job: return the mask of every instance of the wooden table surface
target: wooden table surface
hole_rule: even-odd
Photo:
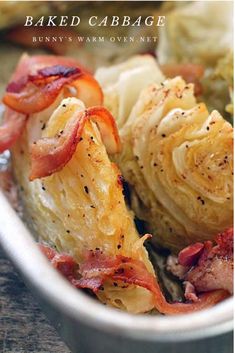
[[[11,263],[6,257],[0,247],[0,353],[26,353],[30,352],[39,353],[70,353],[69,349],[66,346],[61,340],[55,330],[50,324],[45,316],[40,309],[37,303],[14,269]]]

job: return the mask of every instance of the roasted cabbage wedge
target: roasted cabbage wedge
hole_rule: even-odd
[[[120,64],[114,65],[110,67],[99,68],[96,72],[95,77],[102,87],[104,94],[104,104],[108,110],[110,110],[115,117],[118,126],[120,130],[127,120],[129,116],[133,106],[137,100],[142,89],[155,81],[159,83],[164,80],[164,76],[160,70],[154,58],[150,55],[137,55]]]
[[[233,40],[233,3],[230,1],[193,1],[191,2],[186,2],[179,7],[175,7],[167,13],[167,25],[160,28],[159,39],[159,43],[157,49],[157,56],[161,64],[180,62],[187,62],[203,64],[207,67],[215,67],[219,59],[223,57],[232,46]]]
[[[88,120],[85,124],[82,135],[82,141],[79,142],[71,159],[61,170],[49,176],[29,182],[30,166],[30,159],[29,150],[31,143],[42,137],[52,137],[61,132],[70,117],[85,109],[84,103],[76,98],[67,98],[54,110],[58,103],[56,101],[53,107],[30,117],[25,131],[12,150],[13,165],[16,179],[21,188],[23,201],[32,225],[38,235],[43,239],[56,247],[58,251],[72,255],[78,263],[81,263],[87,250],[94,250],[98,249],[111,256],[122,255],[140,260],[144,263],[150,273],[154,272],[143,244],[136,231],[131,212],[126,207],[121,185],[119,181],[120,173],[117,167],[110,161],[96,124]],[[103,303],[135,313],[150,311],[154,305],[152,293],[146,289],[134,285],[120,286],[115,287],[112,282],[106,281],[103,289],[98,291],[97,295]],[[46,128],[42,130],[43,125],[46,124]]]
[[[197,105],[193,92],[193,85],[185,83],[182,78],[177,77],[160,84],[151,84],[142,91],[125,124],[120,131],[123,148],[122,152],[116,160],[125,178],[131,187],[132,207],[139,218],[146,221],[148,229],[158,244],[176,251],[196,241],[211,239],[218,233],[231,226],[233,221],[233,128],[216,110],[210,114],[203,103]],[[115,113],[115,108],[110,111]]]
[[[200,99],[205,102],[210,112],[214,109],[218,110],[226,119],[230,120],[233,115],[233,95],[231,90],[233,85],[227,78],[233,70],[233,55],[232,51],[233,45],[233,3],[230,1],[194,1],[182,3],[180,6],[163,6],[167,19],[167,25],[160,28],[159,40],[156,52],[160,65],[169,64],[173,65],[178,64],[201,64],[204,68],[204,76],[200,81],[202,88]]]

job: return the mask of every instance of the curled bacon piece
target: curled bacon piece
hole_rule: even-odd
[[[9,108],[8,107],[5,111],[2,125],[0,127],[0,153],[1,153],[10,148],[23,132],[27,119],[27,115],[20,114],[14,111],[13,111]]]
[[[178,257],[179,263],[183,266],[192,266],[196,263],[200,256],[203,250],[204,246],[204,244],[200,243],[196,243],[194,244],[189,246],[184,249],[179,253]]]
[[[141,261],[120,255],[113,257],[104,254],[100,251],[89,251],[85,260],[77,272],[73,272],[72,276],[64,274],[64,255],[56,255],[52,257],[50,251],[41,248],[56,268],[69,279],[74,286],[78,288],[89,288],[96,294],[107,279],[109,279],[115,282],[116,287],[118,285],[115,281],[120,281],[129,284],[133,284],[145,288],[153,293],[156,309],[160,312],[168,315],[186,313],[209,307],[215,304],[228,296],[228,292],[221,290],[203,294],[202,294],[195,303],[168,303],[163,294],[156,278],[149,272]],[[73,260],[69,256],[68,261],[69,268]],[[61,266],[58,263],[63,262],[62,271],[60,270]]]
[[[87,70],[80,66],[75,59],[57,56],[43,55],[29,57],[25,53],[21,58],[7,88],[7,91],[2,100],[8,108],[7,108],[3,124],[0,128],[0,152],[10,148],[21,134],[25,126],[26,120],[29,115],[43,110],[51,105],[63,89],[63,93],[64,97],[75,96],[83,101],[87,107],[102,104],[103,98],[103,93],[98,83]]]
[[[40,249],[52,264],[54,268],[58,270],[61,274],[69,280],[71,284],[78,288],[84,288],[91,289],[95,293],[97,293],[99,289],[103,282],[101,278],[97,277],[89,278],[82,278],[80,273],[78,264],[74,260],[72,257],[66,254],[60,254],[50,247],[43,244],[39,244]]]
[[[58,253],[53,249],[49,247],[42,244],[39,244],[40,249],[51,262],[54,268],[55,268],[62,274],[66,277],[71,280],[78,277],[79,276],[79,272],[78,271],[79,267],[78,265],[71,256],[64,254],[60,254]]]
[[[7,87],[5,96],[3,98],[3,102],[12,109],[20,113],[26,114],[30,114],[42,111],[52,104],[59,94],[64,85],[69,83],[76,79],[81,75],[81,71],[77,68],[70,68],[62,66],[53,66],[38,71],[37,75],[30,75],[25,79],[10,83]]]
[[[170,64],[162,65],[161,68],[162,71],[167,78],[173,78],[177,76],[181,76],[187,83],[193,83],[194,85],[194,92],[196,96],[201,94],[202,92],[202,86],[200,82],[200,80],[203,76],[204,74],[204,70],[203,66],[198,64],[185,63],[183,64]]]
[[[62,169],[72,157],[80,140],[86,121],[89,119],[97,123],[101,133],[101,136],[106,146],[109,153],[114,153],[119,151],[120,147],[120,141],[115,121],[111,114],[103,107],[92,107],[80,112],[75,116],[74,116],[68,121],[62,134],[59,135],[52,138],[42,138],[33,144],[31,148],[31,160],[32,164],[30,178],[32,180],[48,176]]]
[[[184,277],[184,279],[192,284],[195,288],[197,292],[205,292],[211,290],[220,289],[224,289],[231,293],[233,292],[233,229],[229,229],[224,232],[218,235],[215,240],[217,245],[213,246],[212,242],[208,241],[204,243],[203,251],[197,262],[194,266],[190,268]]]
[[[83,99],[85,105],[94,105],[102,103],[102,92],[100,87],[96,80],[91,75],[82,72],[80,68],[76,67],[66,66],[57,64],[52,66],[39,69],[35,75],[29,74],[16,81],[13,81],[7,86],[6,93],[3,98],[4,104],[17,112],[25,114],[31,114],[42,111],[51,105],[55,100],[64,86],[71,86],[75,89],[75,93],[73,94],[67,90],[65,95],[75,96]],[[87,86],[85,84],[87,80]],[[91,91],[86,91],[88,89]]]
[[[78,61],[72,58],[60,56],[48,55],[40,55],[28,56],[27,54],[23,54],[20,59],[16,68],[16,69],[11,78],[11,81],[17,81],[23,78],[25,78],[25,79],[30,75],[34,75],[38,72],[37,71],[44,68],[53,66],[58,65],[69,67],[78,67],[85,73],[90,73],[83,67],[78,62]]]

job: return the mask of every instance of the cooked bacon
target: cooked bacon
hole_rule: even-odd
[[[24,128],[28,116],[34,113],[45,109],[52,104],[63,88],[63,93],[64,97],[75,96],[83,101],[87,107],[102,104],[103,98],[102,90],[97,82],[88,71],[79,65],[75,59],[56,56],[43,55],[29,57],[25,53],[21,58],[7,88],[7,92],[3,98],[3,102],[8,106],[5,116],[3,124],[0,128],[0,152],[10,148],[21,134]]]
[[[78,264],[74,260],[71,256],[64,254],[60,254],[56,251],[50,247],[43,244],[39,244],[40,249],[48,259],[51,263],[55,269],[56,269],[65,277],[76,287],[78,288],[91,289],[95,293],[98,291],[103,282],[102,278],[97,277],[89,278],[82,278],[80,273]]]
[[[55,250],[52,248],[48,246],[41,243],[40,242],[39,247],[42,253],[44,253],[44,254],[48,259],[49,260],[51,261],[56,255],[57,254],[56,250]]]
[[[7,87],[5,96],[3,98],[3,102],[12,109],[20,113],[27,114],[31,114],[42,111],[52,104],[59,94],[64,85],[68,84],[74,80],[79,78],[81,71],[77,68],[58,66],[53,66],[48,68],[39,70],[37,75],[28,75],[27,80],[20,80],[15,82],[11,82]],[[52,74],[48,74],[50,70]]]
[[[62,169],[72,157],[81,138],[86,121],[89,119],[97,123],[101,133],[101,136],[106,146],[109,153],[114,153],[119,151],[120,147],[120,141],[115,121],[111,114],[103,107],[94,107],[86,109],[82,112],[78,112],[77,116],[73,116],[67,123],[63,131],[63,133],[52,138],[42,138],[33,144],[31,148],[31,161],[32,165],[30,179],[31,180],[48,176]]]
[[[184,266],[192,266],[196,263],[200,256],[203,250],[204,246],[204,244],[200,243],[196,243],[194,244],[189,246],[184,249],[180,252],[178,257],[179,261],[180,264]]]
[[[88,74],[84,73],[80,76],[79,80],[75,80],[70,83],[70,85],[66,85],[64,88],[64,97],[71,97],[71,95],[76,97],[83,101],[86,107],[102,106],[103,102],[103,92],[97,81],[95,80],[93,76],[87,73]],[[71,94],[72,89],[76,90],[76,94]]]
[[[94,277],[92,278],[82,278],[78,280],[77,279],[73,279],[71,280],[71,284],[77,288],[89,289],[93,291],[95,294],[102,288],[103,282],[104,282],[102,277]]]
[[[181,76],[187,83],[193,83],[194,85],[194,92],[196,96],[201,94],[202,92],[202,86],[199,80],[203,77],[204,73],[204,69],[202,65],[196,64],[185,63],[183,64],[170,64],[162,65],[161,68],[162,71],[167,78],[173,78],[177,76]]]
[[[125,283],[132,284],[145,288],[153,293],[155,302],[156,309],[160,312],[166,314],[177,314],[195,311],[213,305],[227,296],[226,291],[217,291],[205,294],[202,295],[196,303],[168,303],[163,294],[156,278],[150,273],[148,271],[145,266],[141,261],[119,255],[114,258],[103,254],[99,251],[89,252],[88,258],[80,268],[81,273],[83,278],[88,279],[95,277],[99,277],[103,276],[103,283],[108,278],[114,281],[120,281]]]
[[[168,303],[163,294],[156,278],[149,272],[141,261],[120,255],[113,257],[106,255],[100,251],[89,251],[83,264],[79,268],[78,272],[74,271],[72,276],[65,275],[76,288],[86,288],[91,289],[95,294],[101,288],[107,279],[114,281],[119,281],[128,284],[133,284],[145,288],[153,293],[156,308],[159,312],[170,315],[190,312],[209,307],[215,304],[228,296],[227,291],[215,291],[201,295],[195,303]],[[54,267],[59,268],[55,263],[55,257],[59,261],[61,255],[55,255],[52,260],[50,252],[48,258],[52,261]],[[69,256],[69,264],[71,264],[72,260]],[[47,255],[48,251],[43,251]]]
[[[232,259],[233,257],[233,245],[234,241],[233,234],[233,228],[231,228],[222,233],[219,233],[216,238],[217,247],[214,248],[214,252],[216,252],[220,257]]]
[[[72,67],[59,65],[54,65],[52,66],[43,68],[39,70],[38,71],[38,76],[36,75],[29,75],[28,78],[30,79],[28,80],[40,85],[40,81],[44,82],[44,79],[49,77],[56,76],[69,77],[76,74],[80,74],[82,73],[80,68],[76,67]]]
[[[11,81],[25,80],[26,83],[28,75],[36,75],[39,70],[48,67],[59,65],[67,67],[79,67],[83,73],[89,73],[89,71],[80,65],[76,59],[67,57],[50,55],[40,55],[28,56],[27,54],[23,54],[20,59],[14,72],[11,78]]]
[[[194,286],[197,292],[205,292],[218,289],[224,289],[231,293],[233,292],[233,229],[231,228],[218,235],[215,240],[217,244],[214,247],[212,241],[206,241],[200,251],[200,254],[195,263],[185,261],[185,253],[190,255],[190,248],[192,247],[194,252],[195,247],[192,245],[181,251],[178,257],[179,263],[180,265],[191,264],[191,266],[187,268],[183,278]]]
[[[188,300],[192,302],[196,302],[198,300],[198,296],[197,296],[195,288],[190,282],[186,281],[183,282],[185,288],[185,292],[184,293],[186,300]]]
[[[50,247],[43,244],[39,244],[40,249],[48,259],[49,259],[53,266],[55,268],[62,274],[69,279],[77,278],[79,276],[79,272],[78,271],[79,267],[72,257],[66,254],[60,254],[56,251]]]
[[[27,120],[27,116],[16,112],[11,110],[10,108],[6,108],[2,125],[0,127],[0,153],[1,153],[10,148],[23,132]]]
[[[3,100],[4,104],[17,112],[25,114],[31,114],[42,111],[51,105],[65,86],[71,86],[76,89],[73,95],[70,90],[70,96],[74,95],[75,97],[82,98],[86,106],[93,105],[102,104],[102,92],[100,87],[96,80],[90,75],[86,73],[83,73],[79,67],[66,66],[58,64],[38,70],[36,74],[30,74],[10,83],[7,88]],[[85,91],[89,88],[89,92],[85,92],[84,91],[84,82],[88,81],[87,88],[85,85]],[[68,95],[68,87],[66,93],[65,95]]]

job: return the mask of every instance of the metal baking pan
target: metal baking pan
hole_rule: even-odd
[[[10,205],[4,195],[0,192],[0,243],[7,254],[23,277],[26,283],[40,303],[45,312],[73,353],[161,353],[166,352],[179,353],[232,353],[233,302],[233,298],[228,299],[212,308],[191,314],[174,316],[150,315],[133,315],[104,306],[81,291],[75,289],[58,273],[52,267],[46,259],[40,252],[32,235]]]
[[[152,315],[133,315],[113,309],[103,305],[83,292],[75,289],[57,272],[53,268],[39,250],[33,237],[25,225],[0,191],[0,243],[9,257],[12,261],[39,302],[47,315],[73,353],[161,353],[165,352],[174,353],[232,353],[233,303],[233,299],[228,299],[210,309],[191,314],[174,316]],[[4,89],[5,85],[22,51],[20,47],[5,42],[1,44],[0,50],[1,60],[1,75],[0,94]],[[20,13],[16,15],[13,11],[9,11],[10,23],[6,25],[16,24],[20,19]],[[55,6],[59,6],[57,2],[49,2],[49,10],[43,11],[55,11]],[[112,2],[106,2],[106,11],[113,11]],[[35,5],[41,12],[41,3],[36,1]],[[2,18],[0,28],[4,29],[5,24]],[[145,7],[150,6],[152,2],[146,2]],[[94,1],[89,10],[93,11]],[[103,3],[96,5],[102,7]]]

